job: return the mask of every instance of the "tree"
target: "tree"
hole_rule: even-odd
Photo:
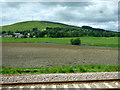
[[[7,31],[2,31],[2,34],[5,34],[6,32]]]
[[[38,28],[33,28],[33,32],[38,31]]]
[[[12,31],[8,31],[8,35],[13,35],[14,33]]]
[[[74,39],[71,39],[71,44],[74,45],[80,45],[81,44],[81,40],[78,38]]]
[[[30,33],[30,37],[33,38],[33,33]]]

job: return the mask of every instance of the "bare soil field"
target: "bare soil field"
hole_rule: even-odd
[[[30,43],[2,43],[2,65],[6,67],[43,67],[56,66],[73,65],[92,65],[90,64],[99,65],[118,65],[118,49],[110,48],[96,47],[92,47],[76,46],[70,45],[52,44],[48,44]]]

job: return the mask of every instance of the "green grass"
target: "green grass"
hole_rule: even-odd
[[[118,37],[79,37],[81,41],[81,44],[84,45],[101,46],[110,47],[118,47]],[[13,43],[17,42],[30,43],[57,43],[66,44],[70,44],[70,39],[72,38],[16,38],[18,39],[12,38],[2,38],[2,42],[15,42]],[[72,37],[75,38],[77,37]]]
[[[45,67],[37,68],[39,67],[35,68],[36,67],[32,68],[15,68],[7,67],[9,68],[3,67],[2,68],[2,72],[1,70],[0,74],[35,74],[50,73],[78,73],[93,72],[119,72],[120,70],[120,66],[115,66],[107,65],[109,66],[105,65],[86,65],[82,66],[78,65],[76,66],[72,66],[68,65],[70,66],[56,67],[58,66],[54,67]],[[28,70],[28,72],[23,72],[24,70]],[[33,70],[38,70],[36,72]]]
[[[55,28],[55,27],[66,28],[70,28],[75,27],[73,28],[78,28],[78,27],[64,24],[60,23],[51,22],[47,21],[24,21],[26,22],[21,22],[10,25],[3,26],[2,29],[4,31],[10,31],[8,30],[13,31],[19,31],[32,30],[34,28],[42,29],[46,29],[46,27],[50,27]],[[79,26],[79,28],[80,28],[80,27]]]

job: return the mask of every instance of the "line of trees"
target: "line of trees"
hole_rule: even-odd
[[[46,30],[38,30],[38,28],[33,28],[33,29],[32,31],[28,30],[22,31],[16,31],[16,33],[20,33],[24,35],[28,35],[26,34],[30,33],[30,37],[36,36],[37,37],[50,37],[54,38],[65,37],[82,37],[86,36],[99,37],[116,37],[120,36],[120,33],[116,32],[103,30],[97,29],[86,29],[85,27],[81,28],[66,28],[54,27],[56,28],[47,27]],[[7,33],[9,35],[14,35],[14,32],[10,31],[5,32],[7,31],[2,31],[2,34]]]

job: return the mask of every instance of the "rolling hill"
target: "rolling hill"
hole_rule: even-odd
[[[67,28],[80,28],[80,27],[68,25],[60,23],[45,21],[24,21],[26,22],[21,22],[10,25],[2,26],[2,31],[19,31],[32,30],[34,28],[42,29],[46,29],[46,27],[50,27],[55,28],[53,27]]]
[[[14,32],[18,32],[22,34],[26,35],[25,32],[27,33],[31,33],[31,35],[35,35],[40,37],[44,37],[46,35],[49,37],[76,37],[87,36],[102,37],[114,37],[120,35],[119,33],[118,35],[118,32],[111,31],[98,28],[93,28],[89,26],[83,26],[81,27],[69,25],[55,22],[45,21],[24,21],[26,22],[21,22],[9,25],[3,26],[2,27],[2,35],[3,33],[3,32],[7,32],[8,35],[13,35]],[[46,29],[46,31],[45,31],[41,29]],[[34,32],[37,31],[37,33]]]

